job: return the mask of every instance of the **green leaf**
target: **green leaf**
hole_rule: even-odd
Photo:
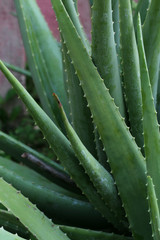
[[[128,130],[115,105],[96,69],[84,47],[81,40],[67,14],[61,0],[52,1],[53,6],[56,13],[60,28],[62,32],[71,56],[73,63],[78,75],[87,98],[95,123],[97,126],[108,155],[114,178],[115,178],[121,197],[125,207],[134,237],[140,236],[146,240],[151,238],[151,228],[149,224],[149,215],[147,211],[147,204],[145,200],[147,192],[146,185],[146,177],[145,173],[146,169],[144,159],[133,138]]]
[[[22,162],[26,165],[32,166],[33,170],[35,167],[35,166],[34,166],[28,162],[28,160],[22,157],[22,154],[25,153],[29,153],[31,154],[42,161],[43,162],[48,165],[55,169],[55,170],[60,172],[62,174],[66,175],[66,173],[62,166],[51,159],[47,158],[47,157],[26,145],[10,136],[0,131],[0,148],[8,154],[12,156],[12,157],[16,159],[16,161]],[[36,170],[38,170],[37,167],[38,166],[36,166]]]
[[[3,63],[9,68],[9,69],[14,71],[15,72],[21,73],[22,74],[28,77],[31,77],[31,73],[28,71],[24,69],[22,69],[14,65],[10,64],[6,62]]]
[[[140,16],[139,14],[137,32],[138,44],[139,54],[141,73],[142,96],[143,110],[143,119],[144,139],[144,143],[145,143],[144,147],[148,174],[150,175],[153,180],[154,186],[155,184],[155,189],[158,200],[158,205],[160,208],[160,185],[159,187],[160,177],[159,173],[160,171],[160,163],[159,159],[160,153],[160,138],[159,127],[157,119],[157,115],[155,110],[154,103],[149,75],[147,65],[144,48],[143,43],[143,39],[142,35],[141,26]]]
[[[132,238],[121,235],[99,231],[95,231],[87,229],[78,228],[66,226],[60,226],[60,229],[66,233],[72,240],[83,240],[81,239],[90,240],[132,240]]]
[[[91,115],[89,108],[87,106],[88,103],[84,97],[84,94],[82,89],[80,85],[79,86],[79,81],[78,77],[71,60],[64,40],[62,35],[61,37],[62,42],[63,60],[66,79],[66,87],[68,95],[70,108],[71,121],[74,128],[82,141],[91,153],[95,156],[96,156],[96,152],[94,140],[94,136],[93,132],[94,130],[94,126],[92,122]],[[84,31],[79,19],[79,15],[76,10],[78,9],[74,6],[74,1],[72,0],[64,0],[63,3],[77,31],[81,37],[84,45],[89,54],[90,54],[91,49],[90,48],[90,44],[87,39]],[[63,35],[63,33],[60,34]],[[76,6],[76,1],[75,4]]]
[[[62,38],[63,57],[64,69],[65,69],[66,77],[66,87],[68,95],[70,110],[70,115],[72,125],[83,143],[91,153],[95,156],[96,156],[96,149],[94,141],[94,132],[93,134],[94,128],[93,121],[91,117],[91,113],[89,107],[88,109],[88,104],[85,97],[84,98],[84,93],[81,86],[77,75],[73,65],[70,57],[67,53],[67,49]]]
[[[0,226],[7,230],[7,231],[11,232],[15,234],[16,232],[19,236],[29,239],[30,235],[31,235],[30,233],[16,217],[10,212],[6,210],[1,210],[0,208]]]
[[[67,171],[81,190],[87,197],[91,203],[95,206],[101,214],[107,218],[109,210],[94,187],[89,178],[85,173],[83,168],[79,164],[79,162],[75,155],[74,151],[71,147],[69,142],[65,136],[60,131],[51,120],[39,106],[24,88],[18,81],[5,66],[0,60],[0,68],[17,92],[22,99],[24,103],[25,103],[34,119],[42,131],[44,135],[47,140],[64,167],[65,167]]]
[[[21,222],[28,228],[30,232],[38,238],[38,240],[69,240],[69,239],[66,235],[62,233],[58,226],[54,225],[52,221],[47,218],[43,213],[39,211],[37,207],[34,205],[27,199],[18,191],[10,185],[7,183],[1,178],[0,179],[0,199],[1,203],[11,211],[14,215],[18,217]]]
[[[97,219],[99,219],[99,225],[104,222],[100,217],[98,213],[94,210],[90,203],[88,203],[85,197],[74,193],[51,182],[34,171],[24,166],[22,166],[4,158],[0,158],[0,175],[7,182],[12,184],[15,188],[19,190],[34,203],[44,212],[49,216],[53,218],[55,222],[59,221],[61,223],[65,224],[67,223],[91,227],[97,225]]]
[[[123,99],[121,82],[119,69],[118,66],[118,60],[116,51],[116,47],[114,39],[113,23],[112,16],[112,9],[111,0],[105,1],[94,0],[92,10],[92,53],[93,61],[97,68],[105,84],[114,100],[116,104],[120,109],[120,112],[123,117],[125,116],[124,104]]]
[[[157,96],[157,102],[156,107],[158,120],[159,124],[160,122],[160,65],[159,67],[159,76],[158,83]]]
[[[7,231],[2,228],[0,228],[0,239],[7,240],[25,240],[25,239],[20,237],[16,234],[13,234]]]
[[[138,13],[140,13],[142,24],[144,23],[147,13],[151,0],[139,0],[135,9],[134,14],[133,20],[134,22],[135,29],[137,29],[137,21]]]
[[[77,3],[73,3],[76,1],[74,0],[62,0],[63,3],[65,7],[68,14],[69,14],[70,18],[72,21],[72,22],[81,38],[84,45],[89,54],[90,54],[91,49],[90,48],[90,44],[86,37],[86,35],[80,22],[79,15],[76,10],[75,4]],[[62,35],[64,34],[62,33],[61,33]]]
[[[113,13],[112,11],[113,27],[115,35],[115,41],[117,53],[118,61],[119,66],[120,64],[120,33],[119,18],[119,2],[116,0],[112,0],[112,7]]]
[[[63,127],[61,124],[61,120],[58,116],[58,113],[56,109],[56,106],[52,97],[52,93],[55,92],[60,96],[61,101],[62,101],[67,112],[68,112],[67,97],[64,86],[62,68],[62,61],[60,49],[57,42],[53,37],[51,32],[40,11],[37,5],[35,0],[27,0],[29,1],[21,0],[15,0],[15,4],[18,15],[19,24],[27,56],[28,60],[29,67],[32,74],[33,80],[43,108],[52,120],[59,126],[63,129]]]
[[[157,201],[156,194],[154,187],[154,185],[151,177],[149,176],[147,177],[148,183],[148,193],[149,209],[151,219],[152,231],[152,236],[154,240],[159,240],[160,238],[160,215]]]
[[[160,26],[160,1],[158,0],[152,0],[142,29],[143,31],[144,46],[145,50],[146,56],[149,73],[152,89],[154,100],[155,105],[156,105],[157,99],[157,92],[158,84],[159,72],[160,56],[159,58],[160,52],[160,30],[159,32]],[[149,32],[149,36],[148,38],[148,34]]]
[[[75,227],[68,226],[64,225],[59,225],[60,229],[65,233],[66,233],[68,237],[69,237],[73,240],[83,240],[81,239],[90,240],[131,240],[131,238],[129,237],[125,237],[125,236],[112,233],[103,232],[101,231],[97,231]],[[23,232],[25,232],[26,235],[25,235],[28,240],[29,233],[25,227],[20,223],[18,219],[9,212],[0,210],[0,217],[1,215],[0,222],[0,226],[3,226],[9,231],[15,232],[15,229],[17,229],[17,232],[23,236]]]
[[[142,120],[142,100],[141,93],[140,76],[139,59],[136,41],[133,22],[132,15],[132,11],[131,7],[130,0],[121,0],[120,2],[119,0],[120,23],[120,39],[121,45],[122,65],[124,77],[124,89],[127,106],[129,117],[130,124],[132,135],[134,136],[138,146],[142,148],[143,148],[143,135],[142,137],[143,128],[141,118]]]
[[[74,151],[77,157],[84,168],[86,173],[87,173],[91,180],[97,191],[101,196],[105,203],[109,208],[110,210],[110,214],[108,214],[108,219],[113,225],[118,226],[120,225],[122,229],[122,226],[118,223],[122,223],[125,222],[124,215],[124,213],[122,209],[120,200],[118,196],[117,190],[114,184],[114,181],[112,177],[108,171],[93,157],[83,144],[74,130],[68,121],[61,104],[59,104],[61,113],[68,137],[72,145]],[[57,100],[58,103],[60,103],[59,99],[55,96]],[[127,227],[127,223],[125,223],[126,225]]]

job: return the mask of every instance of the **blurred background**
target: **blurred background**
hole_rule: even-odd
[[[13,0],[0,0],[0,54],[0,58],[4,61],[17,66],[24,68],[26,60],[22,41],[20,33]],[[58,26],[56,20],[53,10],[51,6],[51,0],[37,0],[37,2],[54,36],[59,40]],[[79,8],[80,16],[82,23],[89,38],[90,38],[90,31],[91,27],[90,18],[90,11],[89,2],[86,0],[79,0],[78,6]],[[8,83],[0,72],[0,94],[3,98],[10,87],[9,83]],[[15,73],[16,77],[24,84],[24,78],[22,75]]]

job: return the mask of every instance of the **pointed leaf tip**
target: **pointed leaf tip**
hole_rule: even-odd
[[[60,108],[61,106],[62,108],[62,105],[57,95],[55,94],[57,93],[53,93],[53,95],[57,102]]]

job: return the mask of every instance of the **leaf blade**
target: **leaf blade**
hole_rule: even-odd
[[[36,208],[33,204],[14,188],[3,180],[4,179],[0,178],[0,200],[3,204],[5,206],[11,210],[29,230],[34,235],[40,240],[45,240],[43,239],[50,240],[69,240],[69,238],[59,230],[59,228],[55,226],[54,225],[49,219]]]
[[[160,167],[159,157],[160,153],[160,138],[159,127],[157,119],[157,116],[154,105],[154,102],[150,80],[144,48],[143,42],[143,38],[141,28],[140,14],[138,20],[137,35],[138,41],[139,55],[141,71],[142,96],[143,110],[143,119],[144,139],[144,143],[145,143],[144,147],[148,174],[152,177],[154,185],[155,185],[155,189],[158,200],[158,205],[160,208],[160,189],[159,185],[160,177],[159,175]]]
[[[145,185],[146,181],[146,177],[145,173],[146,169],[145,163],[142,155],[129,132],[117,109],[96,69],[93,64],[84,47],[79,36],[71,22],[61,1],[57,0],[58,1],[52,1],[58,20],[59,24],[69,50],[72,59],[87,98],[93,115],[94,120],[97,126],[108,155],[115,179],[117,183],[120,194],[129,218],[134,235],[140,235],[150,240],[151,233],[151,229],[149,225],[149,216],[147,212],[147,204],[145,200],[147,192]],[[126,196],[126,192],[130,192],[130,199]],[[114,146],[111,140],[109,139],[114,139]],[[140,220],[142,218],[144,219],[145,223]],[[126,179],[128,179],[127,185],[126,184]],[[122,146],[118,146],[120,142]],[[114,150],[116,146],[117,151]],[[65,20],[65,26],[63,23]]]

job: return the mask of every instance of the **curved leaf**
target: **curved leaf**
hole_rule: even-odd
[[[149,224],[149,215],[147,211],[146,194],[147,196],[146,181],[146,177],[145,173],[146,169],[144,159],[133,138],[128,130],[115,105],[110,95],[98,73],[94,65],[84,47],[79,36],[76,31],[61,1],[62,0],[52,1],[53,6],[56,13],[59,24],[69,50],[73,63],[78,75],[87,98],[95,123],[97,126],[109,158],[110,163],[113,173],[115,179],[131,226],[130,226],[135,237],[140,236],[146,239],[150,239],[151,233],[151,228]],[[127,184],[125,183],[127,178]]]
[[[53,37],[51,32],[45,21],[43,16],[40,11],[35,0],[15,0],[16,9],[18,14],[18,18],[21,32],[27,56],[29,65],[33,78],[33,80],[43,108],[52,120],[59,126],[63,129],[63,127],[61,124],[61,119],[59,118],[55,103],[52,97],[52,93],[55,92],[59,94],[60,98],[64,105],[67,113],[68,109],[67,102],[67,97],[64,86],[63,78],[62,63],[62,59],[60,49],[57,42]]]
[[[3,228],[4,227],[0,228],[0,239],[7,240],[25,240],[25,239],[20,237],[16,234],[13,234],[3,229]]]
[[[0,200],[3,205],[9,209],[14,215],[18,217],[21,222],[28,228],[30,232],[38,238],[38,240],[69,240],[69,238],[60,230],[58,226],[54,225],[52,221],[47,218],[43,213],[39,211],[37,207],[34,205],[19,192],[17,190],[7,183],[1,178],[0,179]]]

